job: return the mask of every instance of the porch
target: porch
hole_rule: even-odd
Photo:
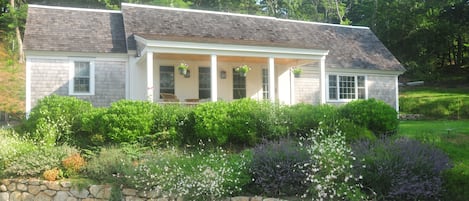
[[[328,51],[318,51],[287,48],[213,44],[163,41],[154,41],[135,36],[137,43],[141,47],[136,54],[140,56],[135,58],[135,65],[130,65],[129,77],[130,83],[130,98],[155,102],[177,102],[189,104],[196,104],[200,102],[217,101],[221,100],[228,101],[243,98],[250,98],[256,100],[268,100],[290,105],[301,101],[296,99],[295,93],[299,93],[295,88],[295,79],[308,79],[308,72],[316,71],[320,81],[320,99],[319,103],[325,103],[325,58]],[[244,76],[234,69],[242,65],[249,65],[250,71]],[[292,72],[292,67],[298,67],[303,69],[304,73],[301,78],[295,78]],[[181,62],[188,65],[187,75],[180,73],[178,69]],[[169,94],[174,94],[173,98],[163,97]]]

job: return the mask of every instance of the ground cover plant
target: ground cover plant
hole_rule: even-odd
[[[423,114],[425,118],[434,119],[469,119],[469,87],[445,88],[413,87],[415,88],[404,88],[401,92],[399,98],[400,112],[406,114]]]
[[[453,168],[449,170],[445,173],[444,184],[445,189],[444,196],[444,200],[469,200],[469,194],[467,190],[469,187],[469,126],[468,128],[469,122],[468,120],[451,121],[447,120],[435,120],[431,121],[402,121],[399,130],[399,136],[404,136],[435,145],[449,155],[453,163]]]

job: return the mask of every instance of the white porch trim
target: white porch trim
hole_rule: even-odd
[[[218,82],[217,77],[218,73],[217,66],[217,55],[213,54],[211,56],[211,77],[211,100],[212,102],[216,102],[218,99]]]
[[[320,102],[321,104],[325,104],[326,102],[326,83],[325,66],[325,62],[326,56],[323,56],[320,60],[320,95],[321,93],[320,98],[321,96]]]
[[[31,100],[32,102],[31,95],[31,60],[30,58],[26,58],[26,84],[25,82],[26,87],[25,91],[26,95],[25,106],[26,118],[29,118],[29,113],[30,115],[32,105]]]
[[[154,87],[153,80],[154,82],[153,73],[153,52],[147,52],[146,61],[147,61],[146,66],[147,80],[147,90],[146,88],[147,96],[147,100],[151,102],[155,101],[154,100]]]
[[[275,102],[276,98],[275,89],[276,89],[275,82],[275,64],[274,59],[273,57],[269,57],[268,64],[269,62],[269,71],[268,69],[269,75],[269,96],[270,101]]]

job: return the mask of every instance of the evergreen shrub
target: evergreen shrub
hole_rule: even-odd
[[[76,137],[74,136],[76,132],[74,126],[79,118],[79,115],[92,109],[91,103],[74,97],[66,96],[51,95],[40,100],[34,108],[32,109],[29,117],[24,124],[24,128],[31,138],[47,146],[52,146],[56,144],[65,144],[63,143],[75,144]]]
[[[397,111],[386,103],[380,100],[372,99],[365,100],[356,100],[349,103],[339,108],[340,115],[344,118],[348,119],[357,125],[365,127],[372,131],[377,136],[389,133],[393,133],[398,129],[399,121]]]
[[[333,132],[335,127],[337,126],[337,123],[340,118],[337,108],[333,106],[324,104],[325,105],[316,105],[301,103],[289,107],[287,116],[290,118],[290,132],[300,136],[309,133],[313,130],[317,129],[321,126],[324,132]]]

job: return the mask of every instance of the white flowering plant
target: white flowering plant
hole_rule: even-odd
[[[362,176],[355,176],[352,170],[355,168],[362,168],[353,166],[353,161],[356,160],[351,149],[346,142],[343,132],[337,131],[335,133],[326,135],[321,129],[319,129],[312,132],[310,136],[302,139],[300,143],[310,154],[312,163],[304,165],[304,171],[308,174],[307,181],[311,183],[311,185],[307,193],[311,196],[313,200],[367,200],[365,193],[361,192],[362,185],[359,182]]]
[[[174,149],[159,150],[141,159],[134,169],[123,174],[130,187],[145,191],[161,191],[165,197],[175,198],[180,197],[190,200],[218,200],[224,197],[233,195],[241,191],[245,184],[249,183],[250,179],[247,175],[247,158],[242,154],[229,154],[221,148],[217,148],[209,151],[202,149],[195,151],[181,151]]]

